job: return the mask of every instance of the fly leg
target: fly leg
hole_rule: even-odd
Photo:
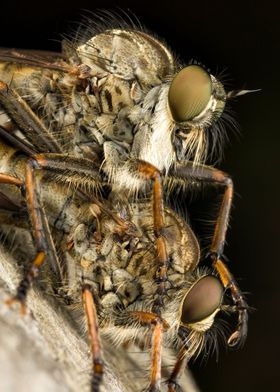
[[[230,346],[235,346],[245,340],[247,335],[247,330],[248,316],[247,305],[235,280],[222,260],[226,235],[229,219],[233,196],[233,183],[231,178],[225,173],[213,167],[202,165],[193,166],[193,163],[182,165],[178,165],[168,173],[176,180],[176,178],[189,180],[191,179],[202,182],[222,186],[224,191],[215,226],[213,238],[211,243],[209,255],[213,266],[217,272],[222,283],[225,288],[230,290],[234,305],[233,310],[238,312],[238,322],[236,330],[227,341]]]
[[[15,301],[20,301],[22,313],[25,313],[25,302],[27,291],[35,277],[38,275],[39,269],[45,259],[47,254],[52,256],[52,258],[56,258],[56,255],[53,243],[49,232],[46,218],[43,210],[40,204],[40,200],[36,186],[34,175],[28,166],[27,166],[25,183],[17,178],[6,174],[0,174],[0,183],[18,186],[22,188],[25,187],[27,204],[30,212],[33,230],[33,235],[37,252],[36,256],[32,263],[31,267],[19,284],[16,295],[13,299],[7,301],[8,305]]]
[[[10,176],[2,174],[0,180],[4,183],[14,184],[20,186],[25,186],[27,208],[31,222],[32,229],[37,255],[34,260],[30,269],[20,283],[14,299],[21,303],[23,309],[28,290],[32,282],[39,273],[39,269],[45,260],[47,255],[51,262],[56,273],[62,278],[62,273],[60,270],[60,264],[56,254],[55,247],[51,235],[47,219],[40,198],[40,185],[36,176],[36,170],[42,169],[51,171],[51,172],[61,176],[62,180],[75,183],[77,179],[79,184],[82,177],[85,186],[96,186],[98,182],[98,171],[94,169],[92,161],[85,159],[79,159],[59,154],[39,154],[27,160],[24,182]]]
[[[9,88],[7,84],[0,81],[0,102],[13,121],[23,133],[28,141],[40,151],[62,152],[62,148],[36,114],[32,110],[24,99],[13,89]]]
[[[34,146],[36,139],[32,145],[31,145],[23,140],[16,137],[15,132],[18,128],[14,122],[9,121],[4,124],[0,125],[0,138],[6,141],[11,145],[17,148],[27,156],[32,157],[36,155],[39,157],[38,150],[39,146]],[[76,194],[83,200],[87,202],[92,202],[106,215],[116,222],[122,235],[131,233],[134,234],[134,229],[130,223],[124,220],[112,211],[111,206],[104,200],[100,201],[96,196],[91,194],[90,196],[80,190],[77,190]],[[82,185],[89,182],[86,175],[88,171],[83,172],[82,164],[85,164],[85,169],[87,168],[91,171],[93,167],[97,167],[93,161],[88,159],[79,158],[79,171],[75,173],[75,183]],[[67,165],[69,158],[64,154],[57,153],[52,157],[55,157],[56,161],[64,162],[64,167],[60,166],[57,170],[62,173],[61,178],[67,179],[66,172],[71,171]],[[76,162],[78,161],[76,158],[71,158]],[[49,169],[54,172],[56,168]],[[74,178],[72,174],[72,183]],[[0,102],[1,100],[1,93],[0,95]]]
[[[179,352],[175,365],[171,374],[168,380],[167,381],[168,388],[168,392],[176,392],[180,390],[181,390],[179,384],[178,385],[178,380],[186,366],[188,361],[187,351],[184,346]]]
[[[248,306],[242,295],[241,291],[238,286],[234,278],[223,261],[218,257],[214,254],[210,255],[213,265],[217,272],[222,282],[224,287],[230,289],[231,293],[235,306],[230,308],[231,311],[238,311],[238,320],[236,329],[228,339],[228,345],[232,347],[243,343],[246,338],[247,334],[248,314]]]
[[[153,181],[153,206],[154,228],[157,256],[159,267],[157,272],[156,281],[158,285],[157,292],[157,297],[154,302],[153,312],[159,315],[161,314],[161,309],[164,304],[163,299],[164,295],[166,295],[166,285],[167,279],[168,260],[169,262],[166,246],[166,242],[163,234],[164,224],[163,197],[163,190],[161,174],[158,169],[148,162],[138,160],[136,163],[136,167],[138,172],[144,179]]]
[[[93,161],[86,158],[78,158],[62,154],[50,153],[44,154],[36,154],[29,160],[29,164],[33,166],[33,170],[42,170],[54,175],[62,184],[73,185],[81,188],[86,191],[94,189],[97,190],[101,181],[99,174],[99,166],[93,163]],[[77,194],[89,202],[91,201],[99,207],[101,211],[114,220],[117,224],[120,235],[127,233],[129,235],[133,235],[135,230],[133,225],[129,222],[116,215],[105,202],[98,200],[96,196],[91,194],[88,198],[87,193],[85,193],[78,189]]]
[[[38,253],[30,269],[19,285],[15,298],[24,304],[26,298],[27,292],[32,282],[39,273],[39,269],[47,255],[55,268],[59,271],[55,271],[60,274],[62,280],[62,274],[59,270],[60,264],[56,254],[55,247],[51,235],[47,219],[43,208],[41,204],[40,195],[40,186],[36,177],[36,170],[42,169],[49,170],[59,175],[64,175],[65,179],[75,182],[75,176],[79,176],[83,172],[88,184],[91,181],[94,185],[97,174],[92,167],[92,162],[87,160],[73,158],[59,154],[36,155],[28,160],[26,166],[25,178],[26,198],[27,207],[32,225],[33,237],[35,241],[35,245]],[[87,164],[86,168],[84,160]]]
[[[23,185],[23,181],[19,179],[16,177],[12,176],[8,174],[0,173],[0,183],[3,184],[14,185],[20,187],[24,186]]]
[[[100,339],[98,332],[98,322],[94,300],[92,292],[92,288],[88,285],[83,286],[83,300],[87,322],[88,328],[88,334],[91,348],[93,365],[93,374],[91,382],[91,392],[99,392],[99,387],[102,381],[103,371],[104,373]]]
[[[44,212],[40,209],[40,205],[37,194],[34,188],[34,179],[30,178],[30,173],[27,173],[27,179],[25,183],[17,178],[6,174],[0,174],[0,183],[14,185],[22,188],[26,185],[27,199],[27,204],[33,204],[34,207],[32,207],[33,213],[32,217],[34,229],[33,232],[36,244],[37,254],[33,262],[31,267],[25,276],[21,281],[19,285],[14,299],[8,300],[8,304],[11,304],[15,299],[21,303],[21,310],[23,314],[25,311],[25,304],[24,306],[27,291],[32,281],[38,274],[39,268],[43,263],[47,253],[51,251],[47,237],[45,234],[45,230],[46,224]]]
[[[36,154],[32,157],[28,159],[26,166],[25,181],[14,179],[15,185],[24,185],[26,192],[26,202],[31,222],[35,245],[38,253],[40,253],[40,257],[35,259],[30,270],[20,284],[15,298],[24,304],[27,292],[30,285],[39,272],[39,268],[44,261],[47,255],[52,263],[54,268],[57,269],[61,280],[62,280],[62,272],[59,270],[60,266],[50,232],[48,223],[40,198],[40,184],[38,178],[36,178],[36,171],[41,170],[55,176],[62,184],[73,185],[76,187],[80,186],[86,189],[97,189],[100,182],[99,169],[91,160],[84,158],[78,158],[56,153],[48,153],[44,154]],[[125,233],[133,235],[134,231],[134,227],[128,222],[124,220],[105,207],[94,196],[89,199],[94,199],[97,205],[117,223],[120,234]],[[11,181],[10,176],[2,175],[4,181]],[[82,196],[86,195],[81,192]],[[80,195],[78,189],[77,193]]]
[[[128,311],[128,316],[135,320],[144,325],[150,325],[154,326],[152,339],[151,358],[151,362],[150,383],[147,392],[160,392],[161,374],[161,360],[162,338],[164,330],[170,328],[166,321],[162,320],[157,314],[149,312],[139,311]]]
[[[23,140],[19,140],[14,134],[14,130],[15,131],[19,128],[13,122],[9,121],[5,123],[0,125],[0,138],[5,141],[9,144],[16,148],[17,148],[27,155],[27,156],[31,156],[37,152],[28,143],[22,139]]]

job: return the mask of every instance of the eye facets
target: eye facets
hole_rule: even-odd
[[[215,276],[207,275],[202,278],[191,287],[184,300],[182,308],[181,321],[184,324],[189,324],[199,322],[208,317],[219,308],[223,297],[223,288],[219,280]]]
[[[177,122],[184,122],[190,120],[201,113],[208,103],[212,93],[212,84],[210,75],[201,67],[197,65],[191,65],[182,69],[174,78],[170,86],[168,97],[169,106],[173,119]]]

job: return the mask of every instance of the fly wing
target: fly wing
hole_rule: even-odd
[[[9,145],[13,147],[17,148],[28,156],[31,156],[35,154],[40,150],[36,149],[36,147],[27,141],[27,140],[17,127],[13,127],[12,124],[9,120],[3,123],[2,124],[1,118],[1,114],[0,116],[0,139],[4,141]]]
[[[63,66],[63,54],[49,51],[14,49],[0,48],[0,62],[17,64],[25,66],[37,67],[66,72],[69,70],[65,63]]]
[[[18,212],[23,207],[19,205],[18,205],[6,195],[4,193],[0,192],[0,210],[3,210],[11,212]]]

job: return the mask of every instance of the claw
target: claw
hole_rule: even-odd
[[[239,322],[237,330],[230,336],[227,342],[230,347],[232,347],[243,344],[247,336],[247,326],[248,318],[247,309],[245,308],[246,309],[242,308],[244,309],[239,310]]]
[[[172,380],[168,380],[167,383],[168,388],[168,392],[177,392],[179,389],[178,390],[179,386],[176,382]]]
[[[9,299],[5,300],[5,304],[9,307],[13,306],[16,303],[20,305],[20,313],[22,316],[26,315],[27,311],[27,308],[25,304],[17,298],[15,297],[11,297],[13,298],[7,298]]]

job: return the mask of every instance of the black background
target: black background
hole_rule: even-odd
[[[81,0],[72,5],[65,1],[46,0],[38,2],[7,2],[1,6],[0,46],[36,49],[59,50],[60,33],[69,32],[69,22],[78,22],[85,10],[109,9],[117,10],[118,6],[126,11],[131,10],[149,30],[164,38],[173,50],[185,61],[194,58],[207,65],[213,72],[225,70],[233,88],[262,88],[261,92],[241,97],[232,105],[241,129],[241,137],[237,138],[229,132],[231,144],[226,148],[225,158],[219,166],[233,176],[236,192],[226,253],[230,260],[230,264],[243,289],[249,292],[248,301],[256,310],[250,315],[249,334],[245,347],[240,351],[225,351],[222,347],[218,363],[213,357],[204,364],[198,362],[192,366],[198,383],[204,392],[213,391],[219,392],[275,390],[279,371],[279,292],[280,267],[279,252],[279,144],[280,138],[279,119],[279,59],[280,47],[279,12],[268,2],[245,1],[241,2],[203,2],[171,0],[167,2],[139,1],[89,1]]]

